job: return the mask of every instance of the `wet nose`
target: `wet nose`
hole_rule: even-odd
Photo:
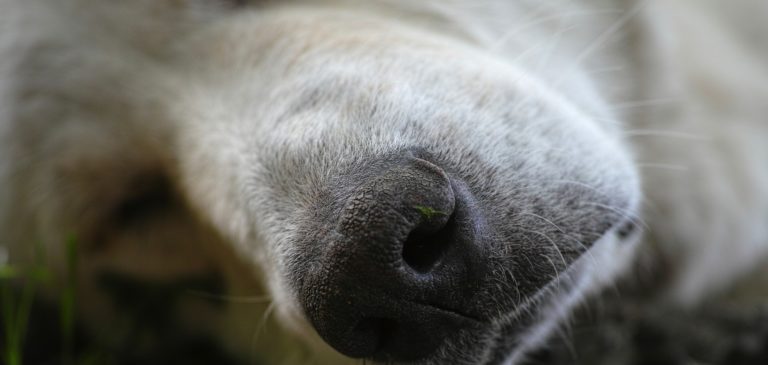
[[[475,322],[466,310],[482,278],[486,256],[479,238],[482,225],[468,190],[434,163],[411,155],[381,165],[348,194],[331,232],[320,244],[324,247],[300,289],[300,299],[310,321],[318,332],[331,346],[347,356],[388,361],[411,361],[423,358],[438,350],[449,336]]]

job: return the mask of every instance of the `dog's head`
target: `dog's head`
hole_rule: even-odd
[[[464,42],[362,13],[323,9],[293,9],[237,20],[200,37],[189,49],[207,49],[210,56],[196,61],[193,70],[208,77],[212,86],[183,105],[193,107],[201,129],[187,133],[186,149],[206,150],[188,164],[187,175],[192,197],[229,198],[228,208],[212,217],[249,252],[263,271],[280,319],[298,325],[309,323],[329,345],[347,356],[408,363],[481,363],[513,357],[540,340],[547,331],[601,275],[609,277],[631,245],[633,219],[639,198],[637,175],[615,129],[604,121],[608,116],[574,101],[584,95],[568,96],[530,70]],[[224,196],[202,188],[220,184],[230,186]],[[204,173],[205,166],[224,163],[220,173]]]
[[[635,239],[632,228],[639,199],[638,177],[608,110],[584,79],[563,77],[562,84],[510,56],[484,49],[462,33],[461,26],[438,26],[413,14],[400,17],[393,12],[291,7],[232,15],[207,23],[159,54],[103,56],[118,46],[105,44],[77,69],[107,69],[85,76],[67,92],[45,84],[29,86],[49,90],[43,106],[26,101],[20,117],[38,121],[23,128],[31,144],[47,132],[39,113],[55,104],[66,118],[67,128],[39,143],[38,154],[61,150],[54,162],[31,164],[20,170],[52,170],[17,188],[31,198],[41,189],[67,197],[52,209],[62,216],[19,226],[28,231],[46,230],[49,238],[65,231],[48,227],[65,221],[86,240],[107,243],[82,254],[102,258],[82,270],[89,275],[109,269],[129,273],[142,269],[145,280],[170,280],[171,273],[223,269],[231,292],[233,280],[260,273],[278,319],[302,338],[315,332],[335,350],[351,357],[401,363],[497,363],[516,358],[542,340],[583,294],[611,277],[623,263]],[[117,211],[108,221],[95,218],[105,211]],[[123,274],[107,276],[108,283],[122,282]],[[30,143],[13,148],[23,156]],[[46,52],[65,52],[56,47],[40,50]],[[220,258],[237,257],[238,265]],[[54,64],[67,71],[73,64]],[[111,230],[114,219],[124,223]]]

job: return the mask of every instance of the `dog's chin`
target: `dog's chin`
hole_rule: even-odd
[[[565,303],[574,302],[574,297],[580,297],[577,292],[578,288],[567,288],[567,284],[556,280],[542,289],[523,306],[508,310],[508,314],[498,318],[477,322],[471,327],[458,331],[450,338],[446,339],[443,345],[435,352],[423,358],[412,361],[403,362],[384,357],[368,359],[376,364],[420,365],[454,364],[459,365],[479,365],[516,364],[517,360],[540,344],[561,318],[554,314],[555,309],[560,310]]]
[[[453,337],[449,339],[434,353],[421,359],[407,362],[395,361],[386,358],[370,359],[376,364],[420,365],[434,365],[445,364],[468,365],[489,365],[494,364],[493,357],[497,350],[497,332],[489,323],[485,326],[479,326],[469,329],[465,329],[455,333]]]
[[[556,324],[539,322],[544,314],[534,306],[508,318],[502,318],[480,323],[476,326],[459,331],[450,338],[435,352],[421,359],[407,362],[397,361],[383,357],[370,359],[374,364],[428,365],[453,364],[460,365],[493,365],[511,363],[517,363],[516,359],[535,348],[533,341],[540,342],[539,337],[546,338],[537,332],[546,332]],[[541,290],[540,297],[549,297],[551,290],[549,288]],[[558,300],[552,297],[552,301]]]

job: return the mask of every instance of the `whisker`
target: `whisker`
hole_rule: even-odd
[[[683,172],[691,171],[689,167],[681,165],[666,164],[660,163],[640,163],[636,164],[639,168],[662,169]]]
[[[572,60],[569,67],[565,69],[554,83],[557,86],[566,81],[572,71],[578,69],[586,59],[602,47],[611,42],[611,38],[623,27],[628,23],[642,11],[646,4],[645,0],[638,0],[628,11],[609,26],[601,33],[597,35],[593,41],[585,46],[584,50],[577,54]]]
[[[561,283],[561,279],[560,281],[561,276],[559,270],[558,270],[556,265],[552,259],[552,258],[547,255],[543,255],[553,268],[555,272],[556,276],[555,276],[554,280],[557,284],[559,290]],[[553,241],[553,246],[556,247],[556,244],[555,246]]]
[[[587,246],[581,241],[571,235],[564,230],[558,225],[552,221],[546,218],[536,214],[532,213],[525,212],[521,215],[526,215],[534,217],[540,219],[549,224],[562,233],[566,237],[575,242],[592,261],[593,263],[597,263],[597,260]]]
[[[261,304],[270,302],[273,299],[269,296],[239,296],[221,295],[198,291],[187,291],[186,293],[190,295],[202,298],[213,300],[229,302],[234,303],[248,303]]]
[[[565,321],[559,326],[555,326],[555,330],[557,334],[562,340],[562,342],[569,354],[576,363],[578,363],[578,355],[574,344],[572,340],[573,333],[572,326],[572,317],[566,317]]]
[[[505,274],[504,276],[508,276],[511,280],[514,285],[515,295],[516,293],[516,298],[515,303],[517,303],[521,302],[522,298],[522,293],[521,293],[519,288],[520,286],[518,281],[514,275],[514,273],[510,270],[506,268],[502,268]]]
[[[508,43],[513,37],[530,28],[552,21],[565,21],[580,16],[611,14],[619,13],[618,10],[601,9],[603,10],[598,10],[576,11],[545,15],[531,19],[531,21],[521,24],[513,28],[501,35],[497,41],[492,45],[493,49],[498,50]]]
[[[608,205],[596,202],[591,202],[589,201],[582,204],[589,205],[600,207],[611,211],[618,214],[621,217],[629,220],[640,225],[646,229],[650,229],[649,228],[648,224],[640,217],[638,215],[620,208],[615,207]]]
[[[623,133],[625,136],[636,137],[642,137],[646,136],[655,137],[663,137],[685,139],[691,140],[706,141],[711,141],[712,137],[687,133],[662,130],[642,129],[637,130],[628,130]]]
[[[538,295],[534,295],[533,297],[528,297],[522,302],[517,305],[512,311],[505,314],[502,316],[507,320],[514,320],[524,315],[533,313],[532,309],[539,301]],[[542,291],[546,290],[546,286],[543,290]]]
[[[611,107],[612,110],[622,110],[640,108],[653,106],[666,105],[670,105],[679,101],[678,99],[670,98],[662,98],[658,99],[651,99],[645,100],[631,101],[620,103],[613,104]]]
[[[251,341],[253,350],[252,354],[252,358],[255,359],[257,358],[255,351],[257,348],[256,344],[258,341],[260,335],[266,326],[267,323],[270,316],[273,312],[274,308],[276,307],[276,303],[273,301],[268,305],[257,324],[254,330],[254,333]]]
[[[562,252],[552,238],[545,234],[545,233],[533,230],[529,230],[520,228],[520,230],[526,232],[531,233],[542,236],[550,242],[555,250],[558,254],[562,262],[564,269],[568,266],[566,261]],[[553,262],[552,263],[555,270],[558,279],[560,276],[559,272]]]
[[[442,2],[410,2],[407,6],[412,6],[411,10],[437,15],[461,25],[461,28],[466,35],[476,40],[486,44],[493,44],[486,28],[473,22],[466,20],[466,17],[462,16],[464,13],[473,11],[473,6],[464,5],[459,7],[454,4],[447,5]],[[402,7],[404,2],[396,0],[386,0],[386,2],[396,3],[396,7]],[[481,9],[481,7],[476,8]]]
[[[623,65],[618,65],[620,66],[611,66],[596,68],[592,68],[585,71],[589,73],[589,74],[596,75],[602,74],[604,73],[619,72],[627,70],[627,67]]]
[[[538,63],[537,69],[540,70],[544,68],[549,62],[555,50],[562,39],[562,37],[565,32],[573,29],[573,27],[563,27],[556,32],[547,42],[536,43],[528,47],[523,51],[517,54],[512,60],[512,62],[518,62],[526,59],[526,58],[538,55],[541,59]]]
[[[550,64],[552,59],[559,44],[562,43],[563,35],[567,32],[572,30],[576,28],[573,26],[568,27],[561,27],[550,39],[546,48],[546,52],[542,56],[537,67],[536,66],[537,71],[544,71],[545,67]]]
[[[635,5],[602,33],[597,36],[594,41],[590,44],[580,53],[574,58],[573,65],[575,67],[588,58],[596,51],[609,42],[611,37],[615,34],[633,18],[638,15],[646,4],[646,1],[638,1],[636,5]]]

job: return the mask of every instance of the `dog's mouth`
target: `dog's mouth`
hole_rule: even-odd
[[[408,303],[405,307],[417,317],[429,312],[447,319],[453,326],[437,330],[447,332],[447,335],[434,332],[435,328],[414,323],[404,326],[396,320],[377,318],[363,321],[359,324],[372,332],[380,331],[376,349],[364,357],[377,363],[386,364],[477,364],[490,365],[514,363],[536,349],[546,340],[546,333],[559,324],[584,295],[592,274],[588,267],[599,257],[598,251],[610,252],[602,244],[623,244],[637,236],[637,230],[632,222],[618,222],[602,237],[616,240],[599,239],[591,249],[562,271],[552,276],[534,292],[512,299],[511,295],[500,295],[499,291],[509,293],[520,289],[513,289],[514,280],[501,283],[499,278],[489,274],[477,285],[487,291],[477,294],[474,304],[459,310],[442,307],[438,304]],[[492,268],[489,272],[503,271],[500,265]],[[497,286],[488,284],[495,281]]]
[[[444,345],[446,339],[440,334],[431,333],[429,329],[413,323],[405,323],[397,319],[378,317],[365,318],[358,323],[354,331],[358,333],[369,333],[369,337],[376,337],[375,348],[368,358],[379,363],[389,364],[397,361],[402,362],[417,361],[432,356],[430,349]],[[419,313],[443,318],[454,326],[453,331],[476,332],[489,327],[490,323],[449,309],[443,309],[430,305],[411,303],[409,307],[413,313]]]
[[[554,280],[539,291],[527,301],[510,310],[503,316],[491,319],[474,317],[450,310],[446,310],[427,305],[414,305],[422,310],[426,308],[454,317],[459,325],[449,337],[440,339],[440,344],[436,346],[437,350],[427,353],[419,350],[425,343],[424,338],[431,338],[429,333],[412,332],[409,336],[388,336],[398,332],[389,326],[393,323],[377,319],[371,322],[360,323],[361,325],[376,329],[388,329],[380,340],[379,347],[368,359],[378,364],[421,364],[425,365],[450,363],[454,364],[495,365],[507,363],[524,352],[531,350],[532,343],[540,341],[536,333],[537,327],[549,325],[543,318],[551,315],[546,309],[557,306],[557,302],[570,295],[577,289],[569,287],[558,280]],[[410,346],[408,353],[394,353],[391,349],[403,348],[403,344]],[[555,317],[547,319],[552,323]],[[413,337],[423,335],[423,338]]]

